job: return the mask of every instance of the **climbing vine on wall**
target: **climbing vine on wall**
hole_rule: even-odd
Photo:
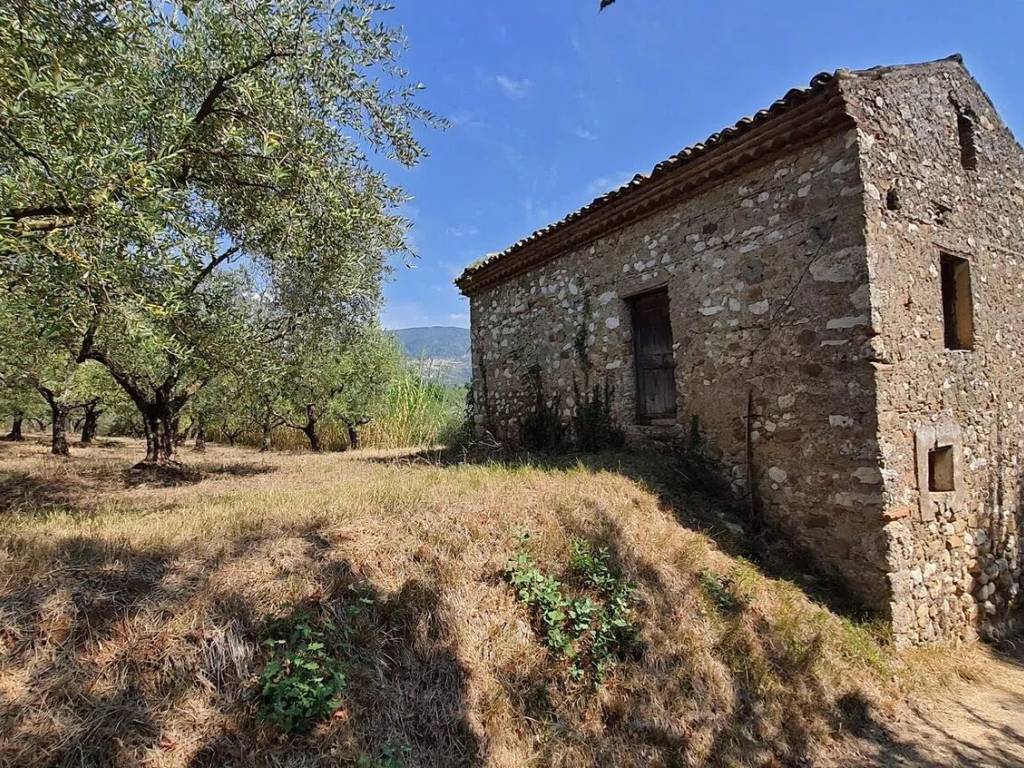
[[[611,408],[613,390],[606,378],[603,387],[595,383],[589,391],[581,392],[574,379],[574,395],[576,404],[573,417],[573,430],[576,448],[581,451],[588,452],[621,448],[625,443],[625,435],[623,429],[615,422]]]
[[[530,367],[528,373],[533,391],[535,405],[522,424],[522,443],[525,448],[533,450],[555,450],[563,447],[565,428],[560,419],[557,406],[548,402],[544,396],[541,368],[537,363]]]

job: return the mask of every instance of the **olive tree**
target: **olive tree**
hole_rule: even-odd
[[[81,406],[81,416],[73,422],[74,429],[80,433],[79,443],[83,446],[91,445],[98,433],[101,416],[105,414],[114,414],[132,405],[123,391],[112,378],[107,370],[93,362],[88,362],[76,368],[73,384],[73,397]]]
[[[0,300],[0,384],[12,393],[19,393],[22,397],[29,391],[35,392],[49,408],[51,431],[51,450],[54,455],[69,456],[67,433],[69,416],[93,400],[92,378],[96,372],[91,369],[96,366],[80,367],[68,351],[40,332],[33,320],[32,307],[19,299],[24,298],[16,292],[10,292]],[[16,418],[10,439],[17,439],[20,434],[20,422]]]
[[[330,405],[330,413],[345,426],[350,448],[357,449],[361,446],[360,428],[369,423],[375,406],[382,398],[388,385],[398,376],[400,368],[406,364],[396,339],[390,334],[374,330],[364,334],[359,343],[337,359],[334,371],[337,383],[334,397]]]
[[[0,418],[10,421],[10,430],[1,439],[18,442],[24,440],[23,426],[26,419],[38,418],[42,417],[41,406],[38,395],[20,376],[6,378],[0,372]]]
[[[248,430],[257,426],[252,416],[252,388],[248,385],[249,377],[231,372],[221,376],[200,392],[190,405],[191,414],[195,422],[196,450],[204,450],[208,429],[212,428],[232,446]]]
[[[281,408],[278,413],[280,423],[304,433],[313,452],[323,449],[319,431],[322,420],[328,419],[345,425],[350,448],[359,448],[359,428],[369,422],[373,403],[382,393],[397,371],[401,361],[400,353],[394,339],[375,328],[367,328],[355,334],[341,337],[323,336],[311,339],[293,349],[283,386],[277,396]]]
[[[15,0],[0,7],[0,264],[3,282],[31,294],[53,337],[59,337],[75,361],[101,363],[138,409],[147,435],[147,464],[174,461],[174,424],[189,400],[253,349],[274,344],[301,329],[332,329],[372,320],[388,254],[404,250],[406,224],[395,212],[404,197],[370,161],[379,156],[411,166],[423,155],[413,129],[439,122],[414,100],[419,87],[396,64],[403,42],[400,33],[380,23],[382,7],[372,1],[299,0]],[[251,312],[252,296],[267,297],[275,311]]]

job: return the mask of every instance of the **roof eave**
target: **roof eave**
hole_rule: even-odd
[[[707,142],[697,145],[658,165],[649,177],[636,177],[624,187],[593,202],[579,211],[519,242],[490,260],[465,271],[455,282],[462,293],[470,296],[529,270],[571,249],[580,247],[705,189],[837,131],[845,125],[853,126],[836,83],[831,77],[819,76],[807,91],[792,91],[770,108],[749,121],[715,135]]]

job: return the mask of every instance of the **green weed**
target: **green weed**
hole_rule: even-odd
[[[581,392],[574,379],[574,395],[576,406],[572,421],[576,449],[582,452],[592,452],[621,449],[625,444],[625,434],[622,428],[617,425],[611,410],[612,392],[610,385],[606,379],[603,388],[596,383],[589,392]]]
[[[305,733],[319,721],[328,717],[341,706],[341,695],[348,685],[344,665],[338,656],[344,642],[338,628],[330,621],[315,623],[307,612],[274,622],[269,629],[269,636],[262,645],[269,650],[269,658],[258,678],[260,716],[287,733]]]
[[[588,679],[595,684],[602,682],[610,666],[617,659],[624,657],[637,646],[638,628],[635,618],[635,586],[610,565],[610,553],[604,548],[595,550],[587,540],[576,538],[570,544],[568,576],[574,584],[574,595],[566,583],[542,572],[525,546],[529,538],[524,536],[519,550],[506,566],[506,575],[520,602],[532,609],[538,631],[549,650],[557,657],[569,661],[568,676],[577,683]]]
[[[408,745],[403,745],[398,747],[387,747],[379,757],[372,757],[364,755],[360,756],[356,763],[356,768],[405,768],[408,764],[408,758],[412,751]]]

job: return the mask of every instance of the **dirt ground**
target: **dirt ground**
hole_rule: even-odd
[[[895,768],[937,768],[941,766],[976,766],[988,768],[1019,768],[1024,765],[1024,654],[1019,647],[1015,652],[993,654],[987,680],[932,699],[911,703],[902,717],[889,730],[900,734],[900,740],[891,739],[891,752],[875,750],[872,764]]]

